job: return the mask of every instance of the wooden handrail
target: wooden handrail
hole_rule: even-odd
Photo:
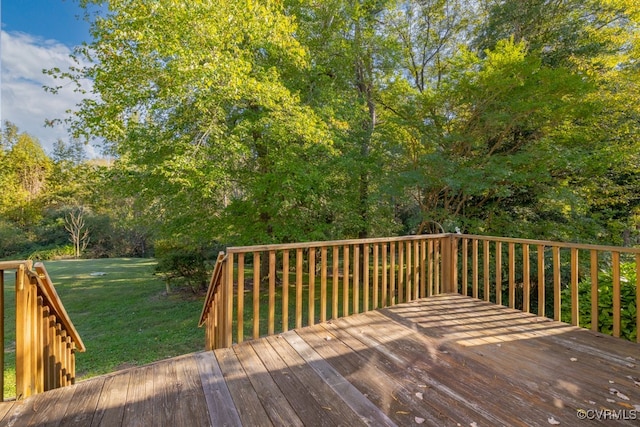
[[[553,247],[565,248],[569,249],[573,248],[581,250],[595,250],[603,252],[615,252],[633,254],[640,254],[640,248],[587,244],[541,240],[517,238],[500,237],[479,235],[457,234],[452,234],[450,235],[458,239],[464,238],[472,240],[498,242],[519,244],[540,245],[552,248]]]
[[[16,270],[15,286],[16,294],[16,399],[22,399],[34,394],[75,383],[75,351],[85,352],[85,346],[66,311],[43,264],[26,261],[0,261],[0,293],[4,294],[4,270]],[[4,378],[2,377],[0,398],[4,401]],[[4,323],[4,298],[0,305],[2,321]],[[0,356],[0,365],[4,368],[4,358]],[[4,356],[4,337],[2,336],[2,353]]]
[[[347,315],[441,293],[459,293],[527,311],[537,308],[537,314],[580,325],[581,310],[579,292],[583,279],[591,280],[591,329],[621,337],[621,299],[620,255],[632,257],[636,264],[636,307],[640,307],[640,249],[539,240],[447,233],[443,234],[234,247],[219,255],[198,325],[206,325],[206,348],[228,347],[249,337],[255,338]],[[613,285],[611,331],[599,329],[598,297],[599,257],[610,256]],[[580,254],[588,251],[591,264],[587,276]],[[571,294],[568,308],[563,309],[562,294]],[[636,315],[635,324],[640,331],[640,316]]]
[[[31,277],[38,281],[38,285],[44,298],[48,301],[48,305],[53,314],[59,319],[68,335],[74,343],[77,351],[84,352],[86,348],[81,338],[72,322],[55,289],[52,281],[43,263],[39,262],[34,264],[34,268],[37,275],[32,272],[29,273]]]

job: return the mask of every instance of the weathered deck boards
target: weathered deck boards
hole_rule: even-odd
[[[116,426],[327,425],[407,425],[518,426],[581,425],[577,410],[612,410],[591,424],[612,425],[611,416],[620,416],[615,425],[640,425],[640,345],[457,295],[444,295],[361,314],[212,352],[200,352],[80,382],[76,385],[37,395],[23,401],[0,404],[0,426]],[[586,412],[592,418],[599,413]]]

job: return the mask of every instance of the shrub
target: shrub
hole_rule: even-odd
[[[620,289],[621,325],[620,336],[631,341],[635,341],[637,336],[636,319],[638,312],[636,305],[636,276],[635,263],[621,263],[620,272]],[[598,282],[598,331],[611,335],[613,331],[613,279],[611,271],[599,273]],[[591,329],[591,280],[582,280],[578,286],[579,310],[579,321],[581,326]],[[570,309],[571,301],[571,292],[569,288],[562,290],[562,320],[569,323],[571,319]]]
[[[70,245],[65,245],[52,248],[44,249],[39,249],[31,253],[28,257],[28,259],[39,261],[50,260],[54,260],[68,258],[73,258],[75,254],[74,246]]]
[[[23,230],[11,222],[0,219],[0,258],[13,257],[18,257],[17,254],[25,254],[34,244],[28,234]]]
[[[189,289],[194,293],[199,293],[207,289],[209,271],[206,251],[201,248],[164,243],[166,244],[156,244],[156,256],[158,263],[156,267],[156,272],[164,276],[167,286],[167,293],[170,289],[170,285],[174,285]]]

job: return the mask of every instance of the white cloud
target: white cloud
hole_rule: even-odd
[[[75,84],[66,82],[64,87],[56,94],[46,92],[42,87],[61,85],[60,81],[44,73],[44,69],[58,68],[65,71],[71,66],[77,66],[70,56],[72,49],[54,40],[46,40],[23,33],[1,31],[0,35],[1,89],[0,119],[3,123],[7,120],[17,125],[20,131],[28,133],[38,139],[46,151],[50,153],[54,142],[59,138],[68,141],[69,135],[63,124],[58,124],[53,127],[45,127],[45,120],[63,119],[68,116],[67,110],[72,109],[87,95],[75,92]],[[87,154],[94,158],[97,154],[95,147],[87,147]],[[86,89],[90,89],[90,82],[86,81],[82,83]]]

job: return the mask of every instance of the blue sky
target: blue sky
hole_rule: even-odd
[[[81,100],[81,96],[73,91],[71,85],[56,95],[45,92],[42,87],[55,84],[51,78],[43,74],[41,70],[56,67],[66,69],[73,64],[69,56],[76,45],[90,41],[89,24],[82,19],[84,11],[79,5],[77,0],[0,0],[2,25],[0,39],[1,91],[0,119],[2,123],[7,120],[17,125],[20,131],[27,132],[38,139],[46,151],[50,152],[53,144],[57,139],[68,140],[68,133],[62,124],[52,128],[44,126],[45,120],[65,118],[67,109],[72,109]],[[88,153],[91,157],[96,155],[91,146]]]
[[[2,29],[8,32],[22,32],[43,38],[56,40],[70,47],[88,40],[89,36],[89,25],[81,19],[83,12],[79,5],[77,0],[2,0],[1,4],[2,10]]]

